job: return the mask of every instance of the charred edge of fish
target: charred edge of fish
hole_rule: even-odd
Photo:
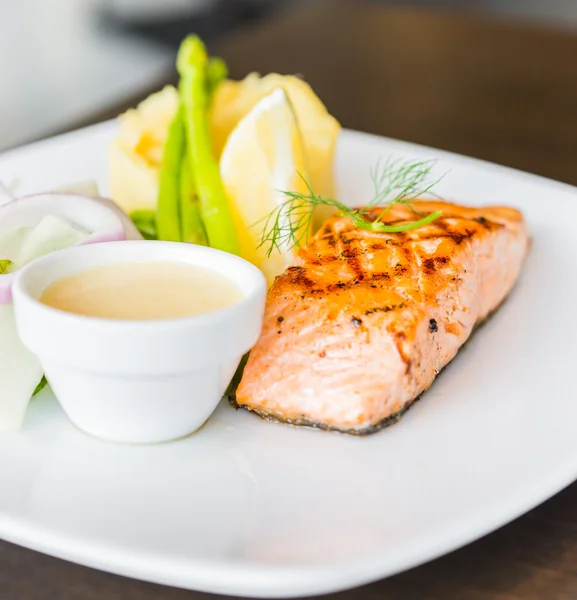
[[[369,280],[370,281],[380,281],[384,280],[388,281],[392,278],[388,272],[376,272],[372,274]]]
[[[239,404],[236,399],[236,390],[224,396],[235,410],[245,410],[254,414],[265,421],[298,427],[306,427],[351,435],[359,437],[364,437],[375,433],[398,422],[402,417],[425,393],[440,376],[455,360],[456,356],[437,373],[430,386],[410,401],[400,410],[377,423],[363,429],[347,428],[341,428],[303,418],[284,419],[270,413]],[[468,337],[458,349],[457,356],[467,346],[475,333],[492,318],[505,303],[515,288],[516,283],[499,304],[482,320],[476,323]]]
[[[450,262],[450,258],[446,256],[434,256],[425,259],[422,264],[424,273],[430,275],[435,273],[438,265],[445,265]]]
[[[399,310],[405,308],[405,303],[398,303],[400,304],[386,305],[388,306],[376,307],[372,308],[365,311],[365,316],[368,316],[377,312],[389,312],[395,310]]]
[[[364,252],[355,248],[351,249],[346,247],[341,254],[347,265],[350,270],[354,275],[355,281],[362,281],[364,278],[364,270],[360,262],[359,255],[360,257]]]
[[[326,291],[331,292],[335,292],[339,290],[348,290],[355,287],[358,287],[362,282],[358,279],[353,279],[346,282],[339,282],[335,284],[330,284],[326,287]]]
[[[467,230],[466,234],[458,234],[456,233],[449,236],[455,243],[455,244],[459,245],[465,240],[472,236],[468,235],[469,232]]]
[[[483,216],[479,216],[474,218],[473,220],[481,225],[486,229],[490,231],[503,228],[505,225],[489,219]]]
[[[254,414],[265,421],[297,427],[308,427],[325,431],[342,433],[361,437],[370,435],[398,422],[414,403],[418,401],[422,395],[421,394],[411,401],[400,410],[384,419],[376,424],[362,429],[348,428],[341,428],[320,422],[313,421],[305,418],[296,418],[286,419],[270,413],[238,404],[235,397],[231,394],[228,399],[232,407],[236,410],[244,409]]]
[[[345,233],[343,232],[339,232],[338,234],[338,238],[341,243],[345,245],[347,245],[351,243],[352,241],[352,239],[347,237]]]
[[[325,255],[321,255],[313,264],[320,266],[326,265],[344,260],[340,254],[327,254]]]
[[[303,275],[297,275],[293,280],[295,284],[299,284],[307,288],[312,288],[315,284],[315,282]]]
[[[362,250],[358,248],[345,248],[341,253],[341,257],[346,260],[351,260],[356,259],[363,254]]]

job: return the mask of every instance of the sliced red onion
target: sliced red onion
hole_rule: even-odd
[[[80,245],[110,241],[120,241],[128,239],[143,239],[128,216],[111,200],[68,193],[43,193],[18,198],[0,206],[0,236],[15,228],[36,226],[43,217],[50,215],[66,220],[72,225],[89,232],[88,236],[75,245]],[[12,299],[11,287],[14,273],[0,275],[0,304],[10,303]]]
[[[111,200],[106,198],[90,198],[115,213],[120,220],[123,228],[126,240],[139,240],[143,239],[141,234],[131,219],[120,207]]]

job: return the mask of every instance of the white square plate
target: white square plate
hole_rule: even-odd
[[[245,412],[235,412],[225,401],[198,434],[174,443],[139,447],[100,442],[74,429],[48,390],[32,401],[22,431],[0,436],[0,536],[13,542],[92,567],[165,584],[225,594],[271,597],[309,595],[345,589],[399,572],[457,548],[497,528],[559,491],[577,477],[577,395],[574,376],[577,357],[577,320],[574,315],[577,286],[577,191],[572,187],[483,162],[388,139],[345,131],[338,146],[337,173],[340,198],[357,204],[370,197],[369,167],[382,155],[437,158],[439,174],[451,170],[436,189],[448,199],[471,205],[506,204],[521,208],[528,220],[534,243],[518,284],[510,297],[399,423],[365,439],[271,424]],[[107,146],[116,124],[108,123],[10,152],[0,157],[0,181],[20,180],[19,193],[39,191],[85,179],[96,179],[102,191],[107,192]]]

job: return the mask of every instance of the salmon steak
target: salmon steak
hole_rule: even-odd
[[[442,216],[426,226],[399,233],[382,233],[357,228],[347,216],[334,216],[325,222],[306,246],[300,249],[292,265],[276,278],[268,293],[262,334],[250,354],[232,404],[253,411],[265,419],[355,434],[369,434],[395,422],[431,384],[481,322],[500,306],[516,283],[530,245],[526,221],[518,210],[502,206],[474,208],[438,201],[420,201],[417,208],[423,215],[439,210]],[[384,224],[399,224],[416,220],[410,207],[395,203],[383,219]],[[367,220],[376,219],[383,207],[368,208]]]

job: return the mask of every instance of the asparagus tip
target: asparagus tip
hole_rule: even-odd
[[[177,55],[176,66],[178,73],[182,76],[183,73],[191,67],[204,66],[208,59],[207,52],[204,44],[200,38],[197,35],[191,34],[184,39],[181,44]]]

